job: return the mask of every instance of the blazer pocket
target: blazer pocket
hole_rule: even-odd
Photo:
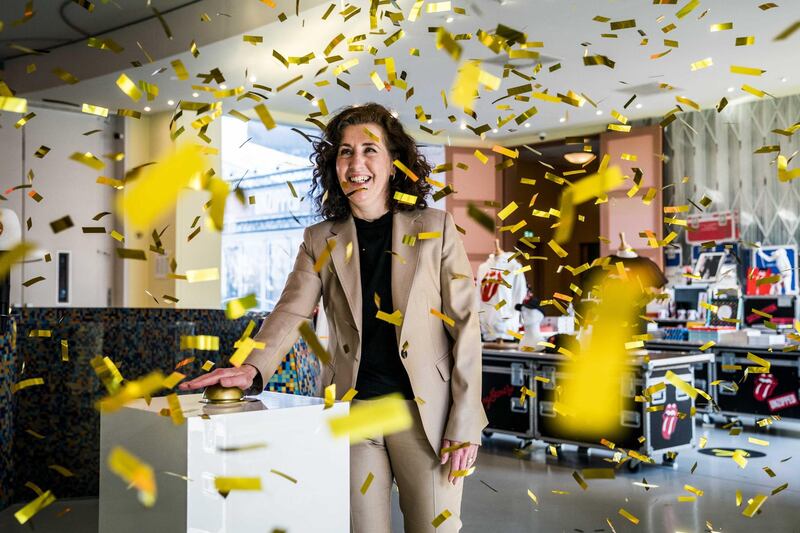
[[[449,351],[445,355],[441,357],[436,361],[435,365],[442,379],[442,380],[446,382],[450,380],[453,363],[453,359]]]

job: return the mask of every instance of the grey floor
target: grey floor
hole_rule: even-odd
[[[462,511],[463,532],[611,532],[607,518],[617,532],[651,532],[664,533],[717,531],[721,532],[800,533],[800,426],[781,422],[771,431],[753,432],[752,421],[745,420],[745,430],[736,437],[719,428],[697,426],[698,435],[708,436],[707,448],[739,448],[764,452],[766,457],[751,458],[743,471],[731,459],[700,454],[695,450],[680,452],[675,468],[644,466],[636,474],[620,468],[614,480],[588,480],[588,490],[582,490],[571,474],[584,468],[608,467],[611,453],[593,450],[588,456],[578,454],[574,447],[565,446],[560,460],[548,455],[545,445],[536,442],[521,455],[515,452],[519,440],[501,436],[485,439],[475,474],[467,479]],[[18,525],[12,515],[20,506],[14,506],[0,513],[0,531],[96,533],[98,504],[96,499],[56,501],[34,518],[34,528]],[[770,495],[754,519],[741,515],[748,499],[758,493]],[[678,496],[693,496],[683,486],[690,485],[705,492],[693,502],[679,502]],[[396,533],[402,531],[402,519],[395,496],[393,521]],[[618,513],[622,507],[641,521],[635,526]],[[767,448],[749,443],[748,436],[769,441]],[[632,483],[643,481],[659,486],[648,491]],[[744,501],[741,507],[736,506],[736,490],[741,490]],[[771,491],[787,482],[788,488],[772,497]],[[538,498],[538,505],[533,503],[526,493],[530,488]],[[776,477],[769,477],[763,467],[771,468]],[[690,470],[696,461],[697,466],[693,474]]]

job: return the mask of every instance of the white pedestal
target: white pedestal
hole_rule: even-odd
[[[253,402],[229,407],[211,406],[200,402],[200,394],[179,397],[187,421],[176,427],[170,419],[158,413],[167,406],[165,398],[154,398],[148,407],[142,399],[132,403],[120,411],[101,415],[99,533],[220,532],[271,531],[275,528],[299,532],[349,532],[349,439],[334,439],[328,430],[327,419],[348,413],[349,403],[338,403],[324,411],[322,399],[268,392],[264,392]],[[107,469],[107,459],[110,449],[119,444],[154,468],[158,492],[156,504],[148,509],[141,505],[134,489],[127,490],[125,482]],[[224,499],[215,488],[214,480],[216,476],[239,477],[261,477],[262,491],[233,491]],[[263,444],[262,448],[238,451],[219,450]],[[296,484],[274,473],[273,469],[297,479]],[[189,481],[163,473],[171,472],[189,477]]]

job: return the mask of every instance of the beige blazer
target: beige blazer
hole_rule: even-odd
[[[442,439],[480,444],[481,432],[488,422],[481,401],[481,361],[482,351],[478,315],[478,299],[469,261],[451,215],[438,209],[428,208],[423,210],[399,211],[393,215],[392,246],[393,258],[391,275],[393,305],[403,314],[402,326],[395,328],[401,358],[413,389],[426,435],[434,451],[438,454]],[[341,222],[324,221],[307,228],[294,265],[277,305],[264,321],[254,340],[265,343],[265,349],[252,352],[246,362],[257,367],[265,384],[299,336],[298,327],[302,321],[309,320],[321,294],[329,325],[328,350],[332,360],[322,368],[323,387],[335,382],[338,398],[355,386],[361,357],[362,301],[358,244],[354,221],[351,216]],[[333,247],[330,260],[318,273],[313,266],[327,247]],[[452,326],[431,313],[432,308],[453,320]],[[413,247],[402,243],[405,235],[418,237]],[[437,234],[434,238],[419,239],[421,233]]]

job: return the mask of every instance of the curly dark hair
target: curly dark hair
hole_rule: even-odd
[[[390,179],[389,188],[389,205],[392,212],[400,210],[407,211],[427,208],[426,196],[431,192],[431,185],[426,179],[431,172],[431,168],[425,157],[419,152],[417,144],[388,109],[377,103],[348,106],[338,112],[328,123],[320,139],[313,142],[313,152],[310,158],[314,166],[311,193],[319,215],[327,220],[342,220],[351,214],[349,202],[338,182],[336,171],[336,160],[344,129],[348,126],[370,123],[374,123],[382,127],[385,134],[385,138],[392,160],[398,160],[413,172],[419,179],[414,181],[397,168]],[[415,205],[401,203],[394,199],[396,191],[416,196],[417,200]]]

